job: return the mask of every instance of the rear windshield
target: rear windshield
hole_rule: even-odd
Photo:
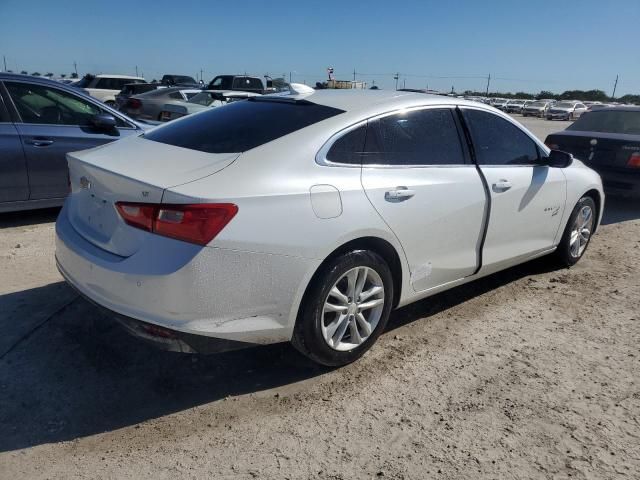
[[[252,99],[248,101],[235,102],[194,115],[151,131],[143,137],[149,140],[208,153],[237,153],[249,150],[326,119],[342,113],[342,110],[307,102],[292,102],[269,99],[256,100]]]
[[[613,111],[608,110],[591,112],[582,115],[571,125],[566,129],[577,131],[588,131],[608,133],[615,133],[636,135],[640,135],[640,111]]]

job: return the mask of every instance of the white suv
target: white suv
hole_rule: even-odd
[[[93,76],[86,76],[73,86],[84,89],[87,93],[115,109],[116,104],[115,97],[122,89],[126,84],[137,83],[146,83],[145,79],[141,77],[121,75],[115,75],[101,74]]]

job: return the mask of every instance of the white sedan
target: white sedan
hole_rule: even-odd
[[[460,99],[403,92],[324,90],[278,97],[261,96],[198,113],[108,145],[68,155],[72,190],[57,220],[57,264],[64,278],[85,297],[108,310],[134,333],[176,351],[203,352],[288,341],[316,362],[326,365],[345,365],[363,355],[383,332],[393,309],[542,255],[553,254],[561,266],[571,266],[581,258],[601,219],[604,198],[600,176],[567,153],[551,151],[518,123],[492,107]]]

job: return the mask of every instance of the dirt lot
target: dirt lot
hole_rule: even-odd
[[[337,370],[324,370],[311,365],[288,346],[280,345],[207,357],[192,357],[158,351],[128,336],[63,284],[53,264],[53,223],[56,211],[0,215],[0,447],[0,479],[89,478],[315,478],[330,479],[374,478],[497,478],[501,479],[640,478],[640,207],[637,202],[609,200],[604,223],[582,261],[570,270],[557,270],[543,258],[396,311],[389,328],[372,351],[356,364]],[[550,124],[527,123],[538,134]]]

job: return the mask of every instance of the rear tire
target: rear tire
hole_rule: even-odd
[[[360,358],[375,342],[386,326],[391,311],[394,294],[392,273],[384,259],[374,252],[366,250],[356,250],[339,256],[331,260],[319,270],[305,294],[298,316],[292,339],[292,343],[297,350],[318,364],[333,367],[346,365]]]
[[[564,267],[570,267],[576,264],[584,254],[590,242],[594,227],[596,223],[596,206],[594,200],[588,196],[583,196],[577,203],[570,216],[564,231],[562,238],[554,255],[559,264]]]

